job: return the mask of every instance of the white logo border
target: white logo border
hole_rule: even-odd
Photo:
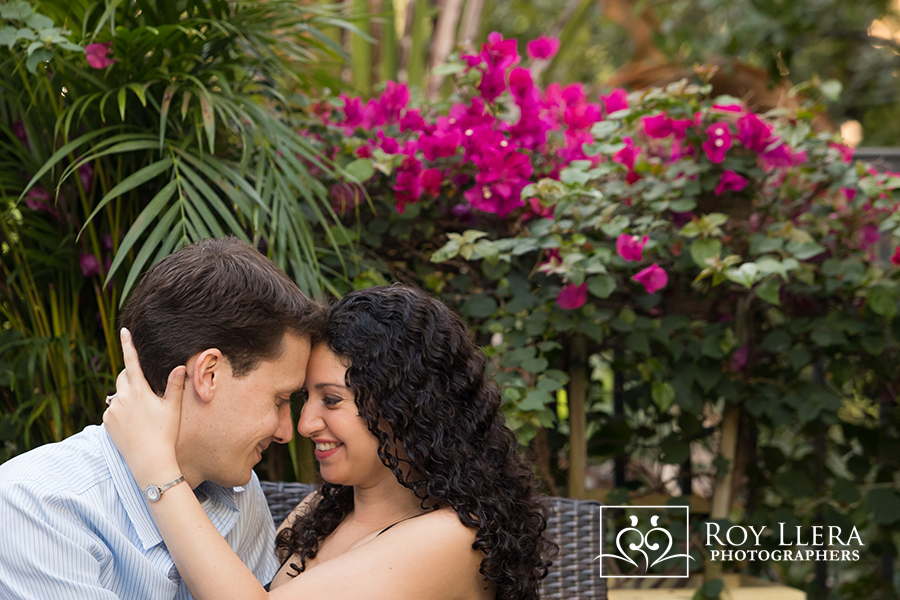
[[[605,529],[607,521],[604,518],[604,510],[610,510],[643,509],[647,508],[654,509],[684,509],[686,512],[686,534],[690,535],[690,507],[686,505],[624,505],[620,506],[602,505],[600,508],[600,517],[601,527]],[[660,578],[690,578],[690,573],[689,560],[686,569],[686,575],[609,575],[603,573],[603,566],[604,562],[601,558],[600,563],[600,576],[609,579],[640,579],[649,578],[653,579]],[[601,528],[600,541],[600,558],[603,553],[603,541],[605,533]]]

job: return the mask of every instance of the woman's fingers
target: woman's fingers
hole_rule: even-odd
[[[167,382],[164,398],[167,402],[171,402],[177,406],[180,407],[184,390],[184,382],[186,366],[178,366],[170,372]]]
[[[127,373],[131,374],[132,383],[136,384],[141,381],[145,386],[149,387],[144,377],[140,364],[136,350],[133,344],[132,338],[129,330],[123,327],[120,331],[120,339],[122,347],[125,367],[123,374]]]

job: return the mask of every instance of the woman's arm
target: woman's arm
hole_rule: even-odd
[[[211,523],[188,485],[177,485],[164,493],[158,502],[147,504],[183,580],[197,600],[249,600],[326,597],[330,600],[434,600],[458,597],[472,597],[472,591],[483,589],[484,581],[478,570],[483,555],[471,549],[475,533],[461,524],[454,512],[443,510],[407,521],[362,546],[312,568],[268,594]],[[160,485],[176,478],[180,473],[174,451],[183,389],[184,367],[178,367],[170,374],[164,398],[158,398],[144,379],[129,333],[123,329],[122,340],[126,369],[117,380],[117,395],[104,415],[106,427],[141,488],[151,483]]]

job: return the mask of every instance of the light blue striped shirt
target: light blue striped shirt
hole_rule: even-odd
[[[157,530],[141,492],[103,426],[91,426],[62,442],[40,447],[0,465],[0,600],[108,600],[112,598],[150,600],[191,599]],[[213,524],[262,583],[270,582],[279,567],[274,554],[274,525],[255,473],[246,487],[227,489],[205,481],[195,491]]]

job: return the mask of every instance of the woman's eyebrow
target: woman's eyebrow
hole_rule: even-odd
[[[319,383],[314,386],[315,389],[321,389],[325,387],[336,387],[345,389],[349,389],[346,385],[334,383]]]

